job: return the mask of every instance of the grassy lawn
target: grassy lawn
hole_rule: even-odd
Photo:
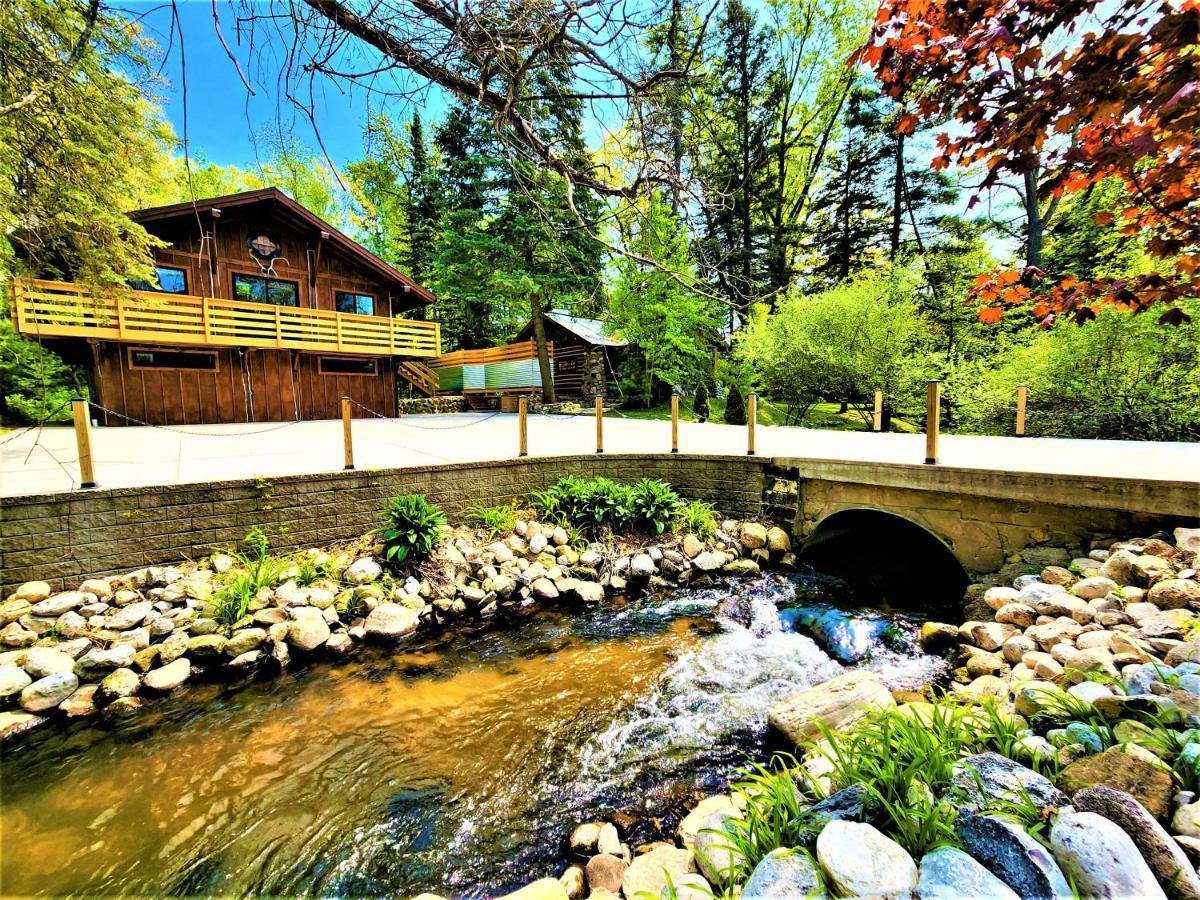
[[[840,405],[836,403],[820,403],[811,408],[805,420],[800,424],[804,427],[828,430],[853,431],[869,431],[869,426],[857,412],[851,410],[843,414],[838,412]],[[758,423],[765,425],[786,425],[787,406],[761,397],[758,404]],[[671,419],[669,402],[647,409],[616,409],[607,414],[625,418],[662,421]],[[709,421],[723,423],[724,400],[710,397],[709,404],[710,410]],[[680,417],[682,421],[696,421],[691,398],[680,398]],[[893,430],[901,432],[915,432],[920,429],[905,420],[893,419]]]

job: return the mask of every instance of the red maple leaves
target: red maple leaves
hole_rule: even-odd
[[[1006,304],[1035,302],[1044,315],[1068,312],[1081,320],[1091,317],[1099,303],[1111,303],[1138,310],[1200,294],[1200,35],[1200,0],[882,0],[870,40],[854,58],[874,68],[890,95],[908,98],[912,112],[901,124],[910,130],[918,120],[956,120],[957,126],[939,137],[935,166],[982,166],[984,189],[1028,172],[1037,173],[1042,199],[1083,190],[1109,177],[1124,182],[1128,203],[1097,221],[1119,226],[1124,236],[1144,235],[1148,254],[1170,262],[1170,275],[1149,274],[1123,279],[1049,281],[1035,271],[993,273],[976,286],[975,299],[985,305],[979,318],[996,322]],[[1184,314],[1176,308],[1163,315],[1166,321],[1179,320]]]

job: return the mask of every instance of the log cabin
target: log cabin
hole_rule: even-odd
[[[13,286],[15,328],[87,368],[98,424],[148,423],[158,425],[282,421],[337,418],[343,395],[387,417],[396,415],[398,379],[407,379],[428,393],[437,380],[421,361],[440,355],[440,328],[419,313],[436,298],[421,286],[274,187],[131,212],[130,217],[168,245],[155,251],[156,282],[106,295],[67,281],[17,280]]]

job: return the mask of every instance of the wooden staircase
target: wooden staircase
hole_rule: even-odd
[[[439,387],[439,378],[437,373],[423,362],[407,359],[399,360],[398,369],[399,374],[419,392],[427,397],[437,396]]]

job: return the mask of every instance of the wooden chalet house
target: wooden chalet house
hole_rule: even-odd
[[[225,423],[337,418],[340,398],[347,396],[384,415],[395,416],[398,377],[427,387],[433,375],[420,361],[440,355],[439,324],[401,317],[434,301],[432,294],[275,188],[136,211],[130,217],[170,245],[156,252],[157,284],[112,297],[93,294],[70,282],[19,279],[13,286],[15,327],[88,368],[94,402],[121,415],[98,414],[101,424],[125,424],[129,419],[157,424]]]

